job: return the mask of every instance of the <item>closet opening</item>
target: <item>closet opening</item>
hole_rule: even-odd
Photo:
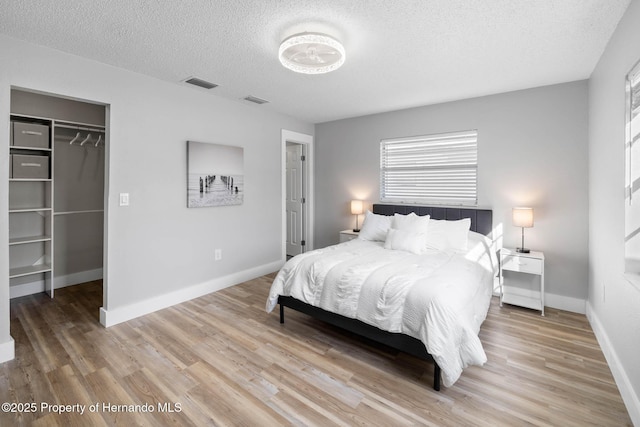
[[[106,284],[103,279],[106,263],[106,202],[107,162],[109,138],[108,121],[108,105],[95,102],[19,88],[11,88],[10,108],[9,230],[10,299],[46,292],[53,299],[58,289],[73,286],[91,286],[96,296],[96,314],[106,299]]]

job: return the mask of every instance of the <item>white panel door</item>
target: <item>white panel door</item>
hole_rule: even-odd
[[[286,218],[287,222],[286,251],[287,256],[294,256],[304,252],[304,210],[303,159],[303,146],[300,144],[288,144],[286,152]]]

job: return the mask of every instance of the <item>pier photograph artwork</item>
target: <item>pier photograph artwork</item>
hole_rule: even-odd
[[[243,147],[191,141],[187,141],[187,204],[188,208],[239,205],[243,203],[244,193],[244,174]]]

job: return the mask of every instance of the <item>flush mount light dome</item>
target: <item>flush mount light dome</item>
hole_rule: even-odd
[[[345,62],[345,50],[341,43],[329,36],[318,33],[303,33],[294,35],[284,40],[281,44],[279,50],[279,59],[283,66],[295,72],[309,74],[318,74],[327,73],[337,69]]]

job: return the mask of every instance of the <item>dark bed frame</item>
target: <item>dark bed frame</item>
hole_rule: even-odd
[[[441,369],[426,349],[423,343],[417,339],[404,334],[387,332],[365,323],[356,319],[348,318],[310,305],[288,296],[279,296],[278,302],[280,306],[280,323],[284,323],[284,307],[288,307],[350,332],[414,356],[421,359],[433,362],[434,366],[434,376],[433,387],[436,391],[440,391]],[[414,212],[419,216],[428,215],[435,219],[457,220],[467,218],[471,218],[471,230],[486,235],[492,231],[492,211],[484,209],[429,207],[425,206],[373,204],[373,213],[382,215],[407,214]]]

